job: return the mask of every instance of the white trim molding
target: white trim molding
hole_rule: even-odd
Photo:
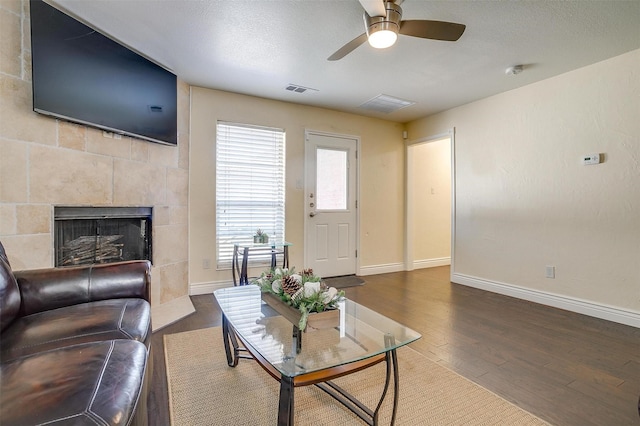
[[[357,275],[363,276],[368,275],[373,275],[387,273],[405,271],[404,263],[400,262],[400,263],[387,264],[381,265],[376,265],[360,267]]]
[[[443,257],[441,258],[437,258],[418,260],[413,260],[413,268],[416,269],[431,268],[433,267],[446,266],[451,264],[451,257]]]
[[[625,310],[619,308],[598,304],[583,300],[535,290],[524,288],[514,285],[492,281],[462,274],[457,273],[453,273],[451,279],[452,282],[488,291],[513,297],[549,306],[598,318],[638,328],[640,328],[640,312]]]
[[[230,287],[234,287],[233,281],[226,281],[209,282],[193,283],[189,285],[189,295],[194,295],[213,294],[214,291],[223,288]]]

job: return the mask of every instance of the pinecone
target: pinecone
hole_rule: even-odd
[[[282,278],[282,288],[284,292],[292,296],[300,289],[300,285],[298,283],[296,279],[289,275],[286,276]]]
[[[309,276],[307,277],[313,276],[313,270],[311,268],[303,270],[302,275],[305,276]]]

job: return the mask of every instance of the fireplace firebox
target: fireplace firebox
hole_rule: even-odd
[[[68,266],[109,263],[130,260],[152,260],[152,207],[75,207],[55,206],[54,211],[54,238],[55,266]]]

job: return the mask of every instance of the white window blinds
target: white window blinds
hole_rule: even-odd
[[[231,123],[218,122],[216,138],[216,207],[217,269],[231,268],[232,253],[234,244],[252,243],[257,229],[261,229],[269,235],[269,239],[284,240],[284,208],[285,198],[284,163],[284,149],[285,135],[284,130]],[[257,259],[258,263],[264,264],[268,259]]]

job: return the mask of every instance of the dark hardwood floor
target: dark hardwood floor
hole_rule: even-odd
[[[451,283],[449,279],[449,267],[433,268],[363,277],[366,285],[346,289],[347,297],[411,327],[424,336],[410,346],[432,360],[453,370],[554,425],[598,426],[639,425],[638,400],[640,393],[640,329],[589,317]],[[169,425],[169,419],[162,335],[220,325],[220,312],[212,294],[191,297],[197,312],[155,333],[151,337],[154,369],[149,400],[150,425]]]

